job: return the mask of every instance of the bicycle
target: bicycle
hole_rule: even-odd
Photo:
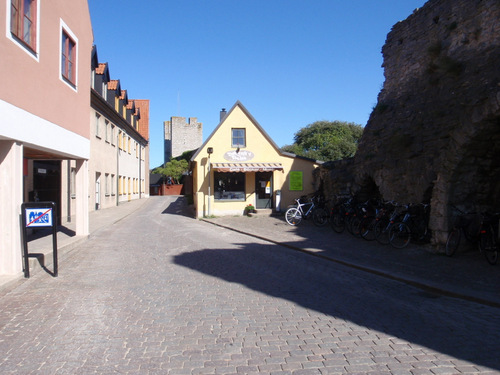
[[[480,251],[484,254],[489,264],[494,265],[496,264],[498,259],[499,241],[499,225],[500,213],[488,214],[490,213],[486,213],[482,215],[483,218],[480,230],[479,237],[479,247]]]
[[[317,198],[313,197],[309,202],[302,203],[301,200],[305,200],[306,198],[304,195],[303,197],[296,199],[296,206],[291,207],[287,209],[285,213],[285,217],[286,221],[289,225],[296,226],[300,224],[302,220],[307,218],[312,215],[312,218],[315,225],[320,226],[324,226],[328,221],[328,214],[326,210],[322,207],[317,206]]]
[[[448,235],[445,248],[445,254],[450,257],[454,255],[459,246],[462,235],[464,236],[467,241],[474,242],[478,242],[481,224],[482,220],[479,213],[473,212],[465,212],[452,205],[452,207],[459,213],[455,215],[454,223],[452,228]]]
[[[392,246],[400,249],[406,247],[411,240],[418,241],[422,241],[426,238],[428,231],[428,213],[429,205],[421,203],[419,204],[409,204],[403,207],[405,208],[403,218],[399,221],[391,225],[389,232],[389,241]]]
[[[349,220],[350,219],[349,214],[353,212],[352,204],[353,198],[349,196],[337,196],[337,203],[332,207],[330,217],[330,224],[332,229],[337,233],[341,233],[344,231]]]

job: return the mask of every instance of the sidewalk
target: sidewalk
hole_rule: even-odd
[[[60,269],[62,261],[67,254],[98,231],[121,220],[141,207],[146,203],[148,198],[131,200],[130,202],[121,202],[119,206],[90,212],[89,215],[89,236],[75,236],[75,229],[76,227],[74,219],[70,222],[58,227],[57,236],[57,242],[58,264]],[[53,247],[52,228],[40,230],[28,237],[28,253],[31,255],[29,259],[30,265],[30,277],[45,269],[49,272],[53,272]],[[9,276],[0,276],[0,290],[20,280],[24,279],[24,274]]]
[[[350,267],[372,273],[412,285],[422,290],[423,295],[433,298],[442,295],[464,299],[491,306],[500,307],[500,264],[493,266],[488,264],[484,256],[476,250],[459,249],[459,252],[452,257],[433,253],[429,247],[410,244],[406,249],[397,249],[379,244],[375,241],[366,241],[360,238],[355,238],[347,232],[340,234],[335,233],[329,226],[317,227],[310,221],[304,221],[297,227],[288,226],[283,215],[258,214],[251,217],[238,216],[203,219],[205,222],[230,229],[316,256]]]

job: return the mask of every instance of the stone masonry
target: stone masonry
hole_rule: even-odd
[[[170,121],[164,121],[164,161],[165,163],[176,157],[180,156],[184,152],[196,149],[201,146],[203,139],[202,128],[202,123],[197,121],[197,117],[190,117],[186,123],[186,117],[171,117]]]
[[[383,48],[385,82],[367,124],[355,157],[347,161],[328,163],[319,172],[328,195],[346,192],[377,196],[403,203],[431,203],[430,229],[433,233],[433,245],[444,244],[450,226],[452,205],[468,210],[487,211],[500,211],[500,2],[496,0],[430,0],[421,8],[416,10],[405,20],[394,25]]]

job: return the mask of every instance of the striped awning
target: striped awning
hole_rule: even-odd
[[[211,167],[215,170],[221,172],[264,172],[278,170],[283,170],[283,167],[281,163],[211,163]]]

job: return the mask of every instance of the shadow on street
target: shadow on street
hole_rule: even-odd
[[[176,264],[234,283],[238,283],[256,291],[278,298],[285,299],[303,307],[329,315],[337,319],[343,319],[364,327],[420,345],[442,353],[480,365],[500,370],[500,315],[498,309],[429,293],[397,282],[360,272],[299,253],[293,253],[281,246],[256,244],[236,244],[242,248],[237,250],[205,249],[175,256]],[[467,315],[464,311],[474,311]]]

